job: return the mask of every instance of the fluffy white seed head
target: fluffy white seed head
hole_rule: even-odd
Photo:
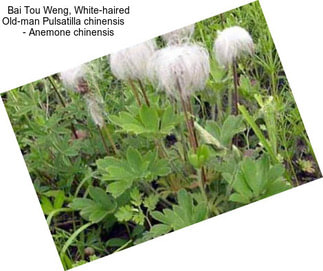
[[[89,93],[84,96],[87,106],[87,107],[92,118],[93,122],[101,128],[103,127],[105,122],[104,119],[104,115],[103,110],[102,101],[99,101],[97,97],[93,94],[91,93]]]
[[[182,28],[168,33],[161,36],[163,39],[168,45],[172,45],[181,44],[189,42],[193,34],[195,29],[195,25],[193,24]]]
[[[60,77],[64,85],[69,88],[73,89],[76,91],[78,91],[78,84],[83,81],[86,73],[85,70],[85,66],[83,65],[81,65],[74,68],[64,71],[60,73]]]
[[[110,65],[112,73],[119,79],[124,80],[134,79],[144,80],[147,76],[147,63],[150,58],[153,54],[157,48],[156,44],[154,40],[150,40],[143,43],[134,46],[129,48],[124,49],[116,53],[110,55]]]
[[[180,46],[171,46],[158,50],[151,59],[148,66],[150,80],[157,85],[159,89],[164,89],[166,93],[174,97],[177,97],[179,93],[178,84],[180,85],[183,96],[187,97],[191,95],[194,91],[198,91],[203,89],[209,76],[210,67],[209,64],[209,55],[206,49],[198,45],[189,44],[185,44]]]
[[[220,32],[218,32],[218,36],[215,41],[214,46],[214,50],[218,63],[223,66],[227,67],[240,57],[245,54],[252,54],[254,50],[254,44],[252,38],[248,32],[244,29],[238,26],[234,26],[226,29]]]

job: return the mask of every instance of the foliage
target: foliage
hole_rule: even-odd
[[[186,117],[182,104],[173,97],[169,97],[147,81],[131,82],[117,80],[112,74],[106,56],[88,63],[88,70],[83,83],[87,85],[94,103],[98,103],[95,109],[101,111],[104,122],[103,127],[98,127],[93,120],[84,95],[65,87],[58,76],[54,75],[10,91],[2,96],[20,147],[65,270],[74,267],[145,241],[182,228],[317,178],[321,175],[311,146],[258,1],[203,21],[196,23],[192,42],[202,43],[210,53],[210,75],[204,90],[194,93],[187,102],[187,106],[191,107]],[[255,55],[241,59],[238,64],[239,115],[231,114],[233,106],[232,95],[234,90],[233,71],[219,65],[213,54],[213,45],[218,31],[233,25],[239,25],[249,31],[255,44]],[[135,89],[142,104],[136,103]],[[165,47],[164,43],[158,38],[158,47]],[[193,131],[188,130],[193,125]]]
[[[268,157],[265,154],[262,158],[255,160],[248,157],[243,160],[240,164],[237,173],[234,175],[227,173],[223,174],[223,176],[226,180],[232,187],[234,189],[234,193],[230,196],[229,200],[240,203],[245,204],[264,198],[283,191],[288,189],[291,187],[289,183],[285,181],[283,177],[284,171],[284,167],[280,164],[270,165]]]
[[[193,199],[191,195],[185,190],[180,190],[178,193],[178,205],[173,205],[172,209],[164,209],[163,212],[156,211],[152,212],[153,218],[164,224],[169,226],[171,229],[175,230],[180,229],[193,224],[199,222],[203,220],[207,217],[207,206],[206,202],[202,202],[195,204],[193,203]]]

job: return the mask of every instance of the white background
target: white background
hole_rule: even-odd
[[[322,233],[323,225],[322,213],[323,207],[323,181],[319,180],[203,222],[77,268],[75,270],[237,270],[271,270],[323,270],[323,263],[321,259],[323,239]],[[169,0],[157,1],[145,0],[129,1],[134,9],[128,25],[117,39],[87,39],[81,42],[77,40],[49,39],[28,39],[17,32],[1,29],[0,74],[0,90],[7,90],[90,60],[126,46],[140,42],[157,35],[238,6],[249,1],[237,0],[207,0],[191,1]],[[35,270],[58,271],[63,270],[57,253],[7,116],[1,101],[0,104],[0,243],[0,270]],[[319,162],[323,169],[322,92],[322,42],[321,1],[263,0],[261,2],[267,20],[308,133]],[[48,1],[20,1],[22,5],[30,2],[38,4],[51,3],[59,6],[62,0]],[[6,4],[19,1],[1,0],[0,8],[1,16],[5,11]],[[92,3],[100,1],[73,1],[68,4]],[[106,4],[113,1],[101,1]]]

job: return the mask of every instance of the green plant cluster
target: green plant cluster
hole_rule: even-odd
[[[317,178],[320,174],[315,158],[277,53],[258,2],[256,2],[218,16],[197,23],[193,40],[204,44],[212,57],[213,43],[218,31],[233,25],[240,25],[250,31],[255,44],[255,55],[246,58],[239,62],[239,115],[232,115],[228,105],[229,93],[233,92],[232,72],[220,67],[211,56],[211,73],[205,89],[191,98],[196,133],[200,143],[196,151],[192,150],[189,143],[183,114],[178,103],[157,90],[148,81],[145,85],[150,104],[138,106],[129,85],[112,76],[106,57],[92,61],[93,71],[87,78],[90,88],[101,100],[106,125],[101,133],[91,118],[83,98],[79,94],[64,87],[58,76],[52,76],[13,90],[2,96],[41,204],[65,269],[114,253],[128,247],[204,220]],[[108,141],[101,140],[111,134],[117,153]]]

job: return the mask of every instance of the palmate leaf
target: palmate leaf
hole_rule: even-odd
[[[206,128],[205,126],[206,131],[210,134],[209,138],[213,137],[213,141],[219,143],[213,145],[217,145],[225,147],[229,147],[232,141],[232,138],[237,134],[241,132],[245,129],[242,116],[237,116],[229,115],[224,121],[222,125],[222,126],[218,123],[214,121],[207,121]],[[213,143],[205,142],[211,144]]]
[[[106,181],[115,181],[108,185],[107,190],[109,192],[116,198],[122,194],[133,185],[133,182],[138,181],[150,181],[154,180],[160,176],[164,176],[168,175],[171,171],[169,166],[167,160],[158,158],[157,152],[153,151],[149,152],[142,156],[137,150],[132,147],[128,147],[126,154],[126,159],[116,159],[111,157],[107,157],[103,159],[97,160],[98,169],[102,175],[102,179]]]
[[[263,155],[261,159],[255,160],[248,157],[243,160],[240,164],[237,174],[233,177],[234,176],[227,176],[228,174],[224,176],[226,181],[232,186],[234,193],[230,196],[230,200],[239,203],[246,204],[272,195],[286,190],[292,187],[290,184],[284,180],[283,176],[284,172],[284,167],[280,164],[270,165],[269,159],[267,155]]]
[[[203,202],[196,204],[193,203],[193,197],[185,190],[183,189],[178,192],[178,205],[174,205],[172,210],[170,209],[164,209],[163,212],[155,211],[151,213],[152,217],[158,221],[166,225],[170,228],[174,230],[180,229],[184,227],[188,226],[201,221],[207,218],[207,206],[205,202]]]
[[[122,132],[131,133],[138,134],[136,135],[142,134],[147,136],[160,137],[169,134],[181,120],[181,116],[176,115],[173,110],[173,109],[170,105],[164,109],[159,108],[155,107],[148,107],[147,105],[143,105],[137,114],[132,114],[135,112],[122,112],[117,116],[110,116],[110,120],[115,124],[120,127]]]
[[[97,223],[104,219],[107,215],[113,213],[117,207],[117,204],[114,198],[110,195],[106,193],[103,189],[96,187],[90,187],[89,194],[92,199],[84,198],[74,198],[71,204],[69,205],[72,209],[80,211],[80,214],[84,219],[94,223]]]

